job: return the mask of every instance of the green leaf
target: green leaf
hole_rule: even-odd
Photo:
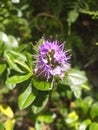
[[[8,78],[6,82],[11,84],[15,84],[20,83],[24,81],[29,79],[32,75],[33,74],[29,73],[25,75],[18,75],[20,76],[17,75],[13,76],[9,78]]]
[[[72,86],[80,85],[86,82],[87,80],[86,76],[85,75],[84,71],[82,71],[74,69],[70,69],[68,72],[67,79],[68,77],[68,83],[71,87]]]
[[[13,48],[17,48],[18,47],[18,43],[16,39],[14,38],[16,37],[10,36],[12,35],[8,36],[4,33],[2,32],[0,32],[0,42],[1,40],[4,44],[7,51],[8,50]]]
[[[0,40],[4,42],[4,44],[5,42],[8,47],[8,42],[9,40],[6,34],[2,32],[0,32]]]
[[[37,54],[38,53],[38,49],[41,44],[43,43],[43,39],[41,39],[35,44],[37,45],[33,45],[33,54]]]
[[[8,119],[5,123],[5,129],[8,130],[14,130],[15,119]]]
[[[32,72],[33,73],[31,69],[29,68],[25,62],[20,62],[19,60],[15,60],[15,64],[16,63],[22,67],[22,69],[23,69],[28,72]]]
[[[69,12],[67,21],[70,23],[74,23],[77,19],[79,15],[78,11],[75,9]]]
[[[81,110],[84,115],[88,113],[86,112],[88,112],[90,107],[91,107],[93,100],[89,95],[88,97],[83,98],[85,99],[81,99],[81,98],[76,100],[75,103],[77,107],[77,108],[81,109]]]
[[[98,102],[96,103],[94,103],[91,107],[90,114],[92,119],[95,119],[93,118],[98,117]]]
[[[43,122],[36,121],[35,125],[35,129],[38,130],[42,130],[43,128]]]
[[[4,127],[2,123],[0,123],[0,130],[4,130]]]
[[[81,123],[78,130],[86,130],[86,128],[89,127],[87,126],[91,124],[91,120],[89,119],[87,119]]]
[[[0,57],[3,53],[5,48],[4,44],[0,38]]]
[[[93,124],[92,122],[89,128],[89,130],[98,130],[98,123],[93,122]]]
[[[66,123],[69,124],[75,123],[78,119],[79,118],[76,112],[74,111],[72,112],[71,112],[67,115],[66,119]]]
[[[33,69],[32,62],[32,55],[28,53],[26,53],[27,62],[29,67],[30,67],[31,71]]]
[[[45,81],[41,80],[36,77],[33,77],[33,84],[36,89],[44,91],[51,90],[53,86],[51,85],[53,84],[48,81]]]
[[[38,113],[44,108],[48,101],[49,95],[49,94],[50,93],[46,92],[39,91],[39,95],[38,93],[37,97],[34,102],[32,106],[32,110],[34,114],[37,114]]]
[[[16,86],[16,84],[12,84],[6,83],[5,88],[6,86],[7,90],[13,90]]]
[[[15,59],[13,55],[8,51],[5,51],[4,54],[4,56],[11,69],[15,69],[14,70],[19,72],[22,73],[24,72],[15,64]]]
[[[38,91],[33,87],[31,83],[27,86],[27,87],[20,95],[18,99],[18,104],[20,109],[23,109],[29,106],[35,99],[37,95],[37,93]]]
[[[0,75],[3,73],[6,68],[6,64],[0,64]]]
[[[9,42],[10,47],[15,48],[16,48],[18,47],[18,43],[16,39],[12,36],[10,36],[12,35],[8,36]]]
[[[14,116],[14,114],[10,106],[5,105],[3,104],[4,105],[0,104],[0,111],[5,115],[8,117],[13,118]]]
[[[54,113],[50,111],[46,111],[43,113],[38,115],[37,120],[43,122],[48,123],[52,123],[55,117],[56,117],[55,113]]]
[[[12,3],[19,3],[21,1],[19,0],[12,0]]]
[[[76,98],[80,98],[81,96],[81,86],[73,86],[71,85],[70,87],[72,91],[74,94],[74,95]]]
[[[11,51],[6,51],[9,53],[12,55],[13,55],[14,59],[20,60],[20,63],[22,61],[26,61],[26,56],[21,53],[10,50]]]

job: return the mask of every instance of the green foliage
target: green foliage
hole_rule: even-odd
[[[51,0],[47,1],[43,0],[39,1],[33,0],[24,1],[26,0],[1,0],[0,3],[0,130],[13,130],[15,127],[15,130],[23,129],[34,130],[47,130],[45,129],[54,130],[54,129],[61,130],[97,130],[98,128],[98,74],[98,45],[97,47],[98,39],[98,4],[97,0],[70,0]],[[46,81],[35,76],[34,72],[35,62],[35,58],[33,57],[37,52],[38,47],[43,43],[41,36],[45,33],[46,37],[49,38],[51,34],[54,40],[56,35],[58,35],[58,39],[61,43],[61,39],[66,40],[65,48],[70,49],[72,54],[72,58],[71,62],[72,68],[67,71],[63,80],[59,79],[55,76],[53,81]]]
[[[6,68],[6,64],[0,64],[0,75],[3,73]]]
[[[25,75],[20,75],[18,76],[16,75],[9,78],[8,78],[6,82],[11,84],[15,84],[20,83],[24,81],[29,79],[32,75],[30,72],[29,74]]]
[[[98,128],[98,123],[95,123],[95,122],[91,124],[89,130],[97,130]]]
[[[52,87],[52,83],[48,81],[48,82],[41,80],[36,77],[33,77],[33,84],[35,88],[36,86],[36,89],[44,91],[49,90],[51,90],[53,86]]]
[[[37,114],[38,113],[44,108],[48,101],[49,96],[48,92],[42,92],[40,91],[37,96],[35,100],[33,105],[32,106],[32,110],[34,114]]]
[[[36,97],[38,92],[37,91],[34,87],[33,88],[31,82],[27,87],[19,96],[18,100],[18,104],[20,109],[23,109],[27,107],[33,102]]]
[[[0,123],[0,130],[4,130],[4,127],[2,123]]]
[[[98,116],[98,103],[94,103],[92,106],[91,110],[90,111],[91,118],[93,119]]]

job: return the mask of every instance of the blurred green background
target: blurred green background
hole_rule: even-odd
[[[84,70],[86,73],[89,83],[88,85],[90,89],[89,91],[83,91],[81,98],[75,99],[70,90],[66,91],[67,90],[61,87],[54,91],[49,103],[46,107],[53,112],[46,112],[43,116],[43,112],[36,117],[32,115],[30,109],[23,111],[19,111],[16,102],[18,93],[16,89],[8,92],[4,92],[3,87],[4,86],[0,85],[1,92],[0,103],[6,103],[12,108],[14,112],[16,117],[20,112],[20,118],[16,121],[14,129],[17,130],[97,130],[98,128],[98,86],[98,0],[42,0],[38,1],[34,0],[0,0],[0,32],[4,32],[7,36],[11,35],[15,37],[15,38],[19,43],[19,45],[26,45],[31,42],[35,45],[39,38],[41,38],[43,34],[49,39],[52,35],[54,40],[57,34],[58,36],[58,41],[66,41],[65,48],[69,49],[70,47],[72,55],[71,64],[73,68]],[[8,117],[2,117],[2,114],[0,114],[1,117],[0,122],[6,121]],[[0,130],[4,130],[1,122],[0,126]],[[0,84],[2,84],[3,77],[0,77]],[[13,126],[13,121],[11,119],[11,123],[7,123]],[[2,35],[0,35],[0,42],[2,39]],[[31,50],[28,47],[27,50]],[[0,58],[0,62],[3,60]],[[11,129],[5,129],[7,130],[11,130],[12,126]]]

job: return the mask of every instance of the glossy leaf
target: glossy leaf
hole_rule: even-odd
[[[11,84],[15,84],[20,83],[29,79],[32,75],[30,72],[29,74],[23,75],[18,75],[20,76],[17,75],[13,76],[9,78],[8,78],[6,82]]]
[[[37,95],[38,91],[33,87],[31,83],[27,86],[27,87],[19,96],[18,100],[18,104],[20,109],[23,109],[29,106],[35,99]]]
[[[16,63],[21,66],[22,70],[24,70],[28,72],[32,72],[33,73],[31,69],[29,68],[25,62],[21,62],[17,60],[15,60],[15,64]]]
[[[81,86],[73,86],[71,85],[70,87],[72,91],[74,94],[74,95],[76,98],[80,98],[81,96]]]
[[[18,47],[18,43],[16,39],[12,36],[10,36],[12,35],[8,36],[10,46],[14,48],[17,48]]]
[[[85,75],[84,71],[82,71],[74,69],[70,69],[68,72],[68,77],[67,75],[68,80],[68,84],[71,86],[72,85],[73,86],[80,85],[86,82],[87,80],[86,76]]]
[[[8,36],[6,34],[2,32],[0,32],[0,40],[4,43],[6,50],[9,50],[13,48],[17,48],[18,47],[18,43],[14,36],[10,36],[12,35]]]
[[[5,42],[7,46],[9,45],[7,45],[9,40],[6,34],[2,32],[0,32],[0,40],[4,42],[4,44]]]
[[[43,122],[36,121],[35,125],[35,129],[38,130],[42,130],[43,128]]]
[[[51,90],[53,86],[51,85],[53,84],[48,81],[45,81],[41,80],[36,77],[33,77],[33,84],[36,89],[44,91]]]
[[[15,69],[14,70],[22,73],[24,72],[15,64],[15,59],[12,54],[7,51],[5,51],[4,56],[11,69]]]
[[[48,101],[49,96],[48,92],[45,92],[39,91],[39,95],[38,93],[37,97],[34,102],[32,106],[32,110],[34,114],[37,114],[38,113],[44,108]]]

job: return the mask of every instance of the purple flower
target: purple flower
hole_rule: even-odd
[[[64,49],[64,43],[60,44],[57,40],[53,41],[45,40],[45,38],[43,38],[43,42],[39,47],[39,53],[37,57],[37,63],[34,70],[35,73],[38,77],[48,80],[54,77],[55,76],[57,76],[62,79],[64,77],[64,73],[70,68],[70,66],[69,62],[70,56],[68,56],[68,51],[66,51],[62,50]]]

